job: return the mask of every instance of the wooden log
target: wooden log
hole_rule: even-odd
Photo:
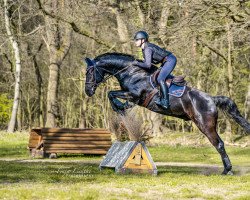
[[[36,148],[39,142],[43,141],[44,153],[73,153],[94,154],[106,154],[111,145],[112,145],[111,140],[111,134],[108,130],[104,129],[80,129],[58,128],[45,128],[39,129],[32,129],[30,132],[29,144],[28,147],[31,148]]]
[[[104,145],[112,145],[112,142],[110,140],[104,141],[88,141],[80,140],[82,141],[74,140],[69,140],[63,141],[65,140],[59,141],[61,140],[56,141],[50,140],[44,140],[44,144],[56,144],[54,143],[59,144],[89,144]]]
[[[97,147],[104,148],[108,148],[111,146],[109,145],[92,144],[56,144],[58,143],[52,144],[46,144],[45,142],[44,147],[45,148],[82,148],[80,147],[89,148],[93,148]]]
[[[109,146],[104,146],[94,145],[90,146],[92,145],[88,146],[78,147],[72,146],[72,147],[56,146],[46,146],[43,148],[47,150],[48,149],[109,149]]]
[[[46,150],[46,153],[75,153],[90,154],[106,154],[107,152],[107,150],[100,149],[90,150],[67,150],[69,149],[63,150],[58,149],[54,150],[53,149],[51,150]]]
[[[38,141],[31,141],[33,142],[29,142],[28,146],[32,145],[36,145],[40,142]]]
[[[29,141],[35,140],[39,140],[40,139],[40,135],[39,137],[31,137],[30,136]]]
[[[49,140],[60,141],[75,140],[92,141],[90,140],[95,141],[100,141],[98,140],[105,141],[109,141],[111,140],[110,136],[102,137],[89,137],[91,136],[85,137],[45,137],[47,136],[43,137],[43,138],[44,141]]]
[[[38,135],[41,135],[41,128],[34,128],[30,130],[30,133]]]
[[[104,129],[79,129],[63,128],[42,128],[41,132],[44,133],[57,133],[61,132],[60,133],[64,132],[69,133],[84,132],[104,132],[111,133],[108,130]]]
[[[37,145],[39,145],[37,144],[41,141],[40,138],[34,139],[35,138],[30,138],[28,143],[28,147],[33,147]]]
[[[43,137],[111,137],[110,133],[72,133],[74,134],[70,133],[43,133]]]

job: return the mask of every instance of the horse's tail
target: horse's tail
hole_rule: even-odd
[[[237,107],[237,106],[233,100],[225,96],[215,96],[213,97],[212,97],[215,104],[218,107],[236,121],[240,126],[244,128],[247,133],[250,133],[250,124],[240,113]]]

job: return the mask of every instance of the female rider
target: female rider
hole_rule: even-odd
[[[166,50],[156,45],[149,42],[148,39],[149,37],[146,31],[139,31],[135,34],[134,39],[134,41],[136,46],[141,48],[143,53],[144,61],[142,62],[137,61],[133,61],[133,64],[142,68],[150,68],[152,63],[157,64],[161,63],[161,69],[158,77],[157,80],[160,86],[161,96],[160,100],[156,101],[156,104],[165,108],[166,109],[170,106],[169,103],[169,94],[168,96],[169,91],[165,81],[169,77],[171,77],[170,73],[172,72],[176,65],[177,61],[176,57],[169,51]]]

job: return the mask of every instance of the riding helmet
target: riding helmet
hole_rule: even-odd
[[[149,36],[147,32],[143,31],[140,31],[136,32],[136,33],[134,37],[134,40],[142,39],[146,39],[144,40],[148,41]]]

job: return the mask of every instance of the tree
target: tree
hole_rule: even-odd
[[[45,15],[45,22],[47,39],[44,39],[48,49],[50,58],[49,61],[49,78],[48,82],[47,101],[47,112],[46,127],[54,127],[58,126],[59,115],[58,104],[58,90],[60,74],[60,69],[62,62],[67,54],[69,50],[72,30],[67,25],[63,24],[58,20],[47,15]],[[45,9],[52,14],[56,14],[60,6],[59,1],[54,0],[46,1]]]
[[[21,66],[20,51],[18,43],[16,38],[11,27],[11,15],[9,10],[10,8],[10,4],[9,6],[8,0],[4,0],[5,22],[6,31],[13,49],[15,57],[15,82],[14,99],[13,103],[12,112],[7,132],[14,132],[19,103],[20,88],[21,72]]]

